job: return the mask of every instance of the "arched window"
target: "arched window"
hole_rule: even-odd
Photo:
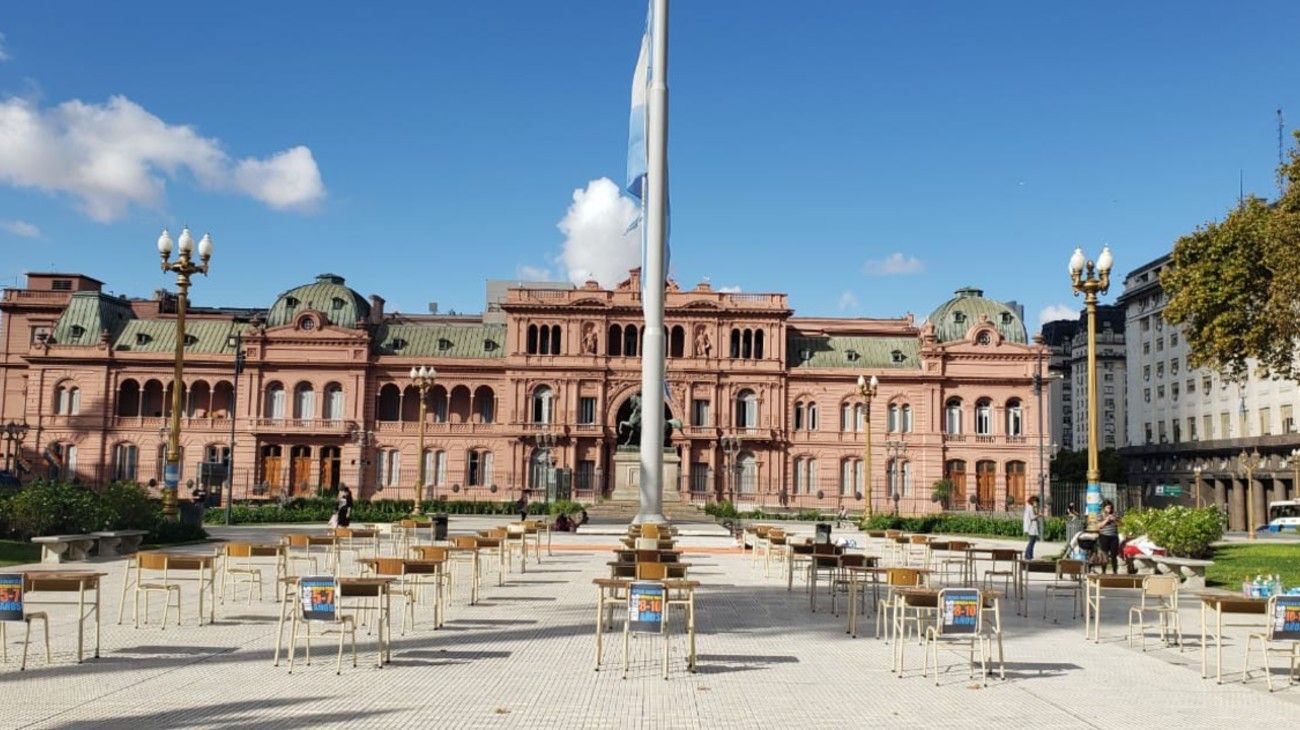
[[[485,486],[491,484],[492,460],[492,452],[485,450],[468,450],[467,455],[467,468],[466,481],[468,486]]]
[[[285,390],[283,385],[278,382],[272,382],[267,387],[265,392],[264,407],[264,417],[272,419],[280,420],[285,418]]]
[[[423,484],[420,486],[427,487],[441,485],[443,482],[441,472],[445,470],[445,460],[443,451],[434,449],[425,449],[423,456]]]
[[[545,491],[551,478],[550,456],[547,450],[538,448],[533,451],[529,466],[529,489]]]
[[[558,355],[562,354],[562,328],[558,325],[552,325],[550,335],[551,339],[550,348],[550,354],[554,355]]]
[[[211,390],[209,384],[202,379],[194,383],[185,394],[185,398],[183,406],[183,412],[186,417],[191,418],[197,417],[201,418],[210,415],[211,397]]]
[[[733,328],[730,335],[730,358],[737,358],[741,357],[741,334],[739,329]]]
[[[676,325],[672,327],[670,335],[669,356],[675,358],[679,358],[684,357],[685,345],[685,329],[680,325]]]
[[[160,381],[151,379],[145,383],[143,390],[140,415],[147,417],[163,417],[163,408],[164,394],[163,387]]]
[[[1005,426],[1005,432],[1007,436],[1023,436],[1023,415],[1021,403],[1020,399],[1011,399],[1006,403]]]
[[[389,383],[380,387],[376,412],[376,420],[380,421],[391,422],[399,421],[401,413],[401,392],[396,384]]]
[[[739,428],[756,428],[758,423],[758,399],[753,390],[745,389],[737,393],[735,404],[735,425]]]
[[[429,401],[426,405],[426,416],[431,418],[434,423],[444,423],[448,421],[449,405],[450,398],[446,387],[440,384],[436,384],[426,393]],[[410,419],[418,422],[418,405],[420,396],[417,389],[409,396],[417,409]]]
[[[862,472],[863,464],[861,459],[849,458],[841,461],[840,480],[840,496],[854,496],[862,490]]]
[[[125,442],[116,445],[114,449],[113,480],[120,482],[130,482],[137,481],[138,467],[138,448],[133,443]]]
[[[494,391],[489,386],[479,386],[474,393],[474,399],[476,406],[477,415],[481,423],[490,423],[494,422],[495,414],[495,398]]]
[[[378,469],[377,478],[377,484],[379,488],[394,487],[400,485],[401,465],[401,454],[399,450],[394,448],[384,448],[379,450],[377,465]]]
[[[801,402],[796,402],[794,410],[794,418],[793,429],[798,432],[804,428],[804,417],[805,413],[804,404]]]
[[[819,430],[819,413],[817,403],[809,403],[807,406],[807,429],[810,431],[814,431]]]
[[[344,393],[341,385],[337,383],[328,383],[325,389],[325,409],[324,416],[326,420],[333,421],[338,421],[343,420],[344,412]]]
[[[912,469],[909,461],[903,461],[900,470],[902,485],[902,496],[907,497],[912,496]]]
[[[739,482],[739,494],[752,495],[757,492],[757,460],[752,452],[741,452],[737,458]]]
[[[76,385],[62,384],[55,388],[55,400],[56,414],[61,415],[78,415],[80,408],[80,390]]]
[[[608,355],[614,357],[621,356],[622,352],[621,346],[622,344],[622,327],[616,324],[609,325],[607,343]]]
[[[312,419],[315,414],[315,408],[314,387],[309,383],[303,382],[295,385],[294,402],[294,409],[293,418],[296,420],[305,420]]]
[[[538,354],[538,326],[531,324],[527,326],[526,335],[526,350],[527,354]]]
[[[543,424],[552,423],[553,413],[553,392],[550,387],[543,385],[538,387],[533,391],[532,400],[532,423]]]
[[[955,435],[962,434],[962,405],[961,398],[949,398],[946,403],[945,408],[945,433]]]
[[[904,433],[909,433],[913,431],[912,414],[911,406],[904,404],[901,409],[901,423],[900,430]]]
[[[1025,483],[1026,466],[1024,461],[1011,461],[1006,463],[1006,491],[1007,503],[1012,506],[1023,505],[1025,500]]]
[[[222,380],[213,385],[211,396],[211,410],[210,415],[215,418],[233,418],[235,410],[235,405],[233,384],[229,381]]]
[[[638,328],[634,325],[628,325],[624,331],[623,354],[627,357],[635,357],[638,351],[639,333]]]
[[[857,432],[861,432],[865,431],[866,425],[866,408],[864,404],[859,403],[854,405],[854,430]]]
[[[132,417],[140,415],[141,397],[141,391],[139,383],[133,379],[126,379],[120,383],[118,392],[116,414],[120,417]]]
[[[891,404],[888,409],[887,414],[887,424],[886,433],[893,433],[899,431],[900,411],[900,407],[896,404]]]
[[[742,336],[741,355],[742,359],[748,359],[752,357],[753,353],[753,334],[752,330],[747,328],[743,332]]]
[[[761,360],[764,356],[764,340],[765,338],[764,331],[760,329],[755,331],[754,338],[754,347],[753,358]]]
[[[985,397],[977,401],[975,412],[975,426],[977,435],[992,435],[992,408],[991,401]]]
[[[840,428],[842,432],[853,432],[853,415],[852,404],[846,403],[841,404],[840,421]]]
[[[76,445],[71,443],[60,443],[56,442],[50,444],[47,450],[48,458],[52,459],[49,477],[59,481],[70,482],[77,477],[77,455],[78,449]]]

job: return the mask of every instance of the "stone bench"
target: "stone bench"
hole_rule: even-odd
[[[143,540],[149,533],[145,530],[118,530],[116,531],[103,531],[89,533],[97,539],[98,547],[97,552],[100,557],[117,557],[132,554],[138,551]]]
[[[57,564],[67,561],[75,561],[86,560],[97,541],[93,535],[56,535],[54,536],[42,536],[30,538],[33,543],[41,545],[42,549],[41,563]]]
[[[1140,569],[1149,569],[1158,574],[1174,574],[1182,576],[1184,587],[1194,589],[1203,589],[1205,585],[1207,568],[1215,563],[1207,560],[1152,555],[1148,556],[1140,555],[1132,558],[1133,563]]]

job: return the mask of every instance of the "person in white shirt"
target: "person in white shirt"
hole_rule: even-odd
[[[1026,560],[1033,560],[1035,543],[1042,537],[1042,518],[1038,508],[1038,496],[1030,496],[1026,502],[1022,520],[1023,532],[1028,535],[1028,542],[1024,554]]]

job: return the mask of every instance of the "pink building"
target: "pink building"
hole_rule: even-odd
[[[197,308],[188,315],[182,416],[183,480],[222,480],[231,454],[235,497],[309,493],[345,482],[368,498],[412,498],[423,472],[426,495],[506,500],[550,484],[588,501],[613,490],[621,422],[640,387],[641,320],[638,270],[612,291],[596,285],[490,285],[483,316],[386,315],[381,297],[364,298],[332,274],[282,293],[268,309]],[[862,509],[867,477],[876,511],[898,508],[905,514],[935,511],[930,485],[947,475],[956,484],[953,508],[1003,509],[1037,490],[1039,434],[1032,380],[1039,358],[1016,308],[963,288],[926,320],[795,317],[784,294],[723,293],[701,284],[688,291],[671,286],[667,298],[669,412],[684,424],[670,436],[673,481],[664,498],[700,502],[725,498],[752,505]],[[166,291],[144,301],[107,295],[99,281],[79,274],[29,274],[25,288],[4,291],[3,358],[0,362],[0,420],[30,427],[17,456],[25,475],[56,474],[93,484],[122,479],[161,480],[161,454],[170,412],[175,299]],[[407,376],[412,366],[434,366],[438,379],[427,395],[424,450],[419,446],[419,392]],[[872,440],[869,475],[863,465],[867,409],[855,383],[859,374],[880,379],[869,417]],[[235,373],[236,334],[245,355],[241,372]],[[6,442],[6,466],[15,460]]]

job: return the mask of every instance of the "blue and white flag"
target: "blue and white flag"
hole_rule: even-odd
[[[648,11],[645,31],[642,38],[639,55],[634,70],[631,96],[626,191],[639,200],[644,200],[644,184],[647,173],[647,150],[646,143],[647,121],[647,94],[650,78],[650,66],[651,30],[652,16]]]

